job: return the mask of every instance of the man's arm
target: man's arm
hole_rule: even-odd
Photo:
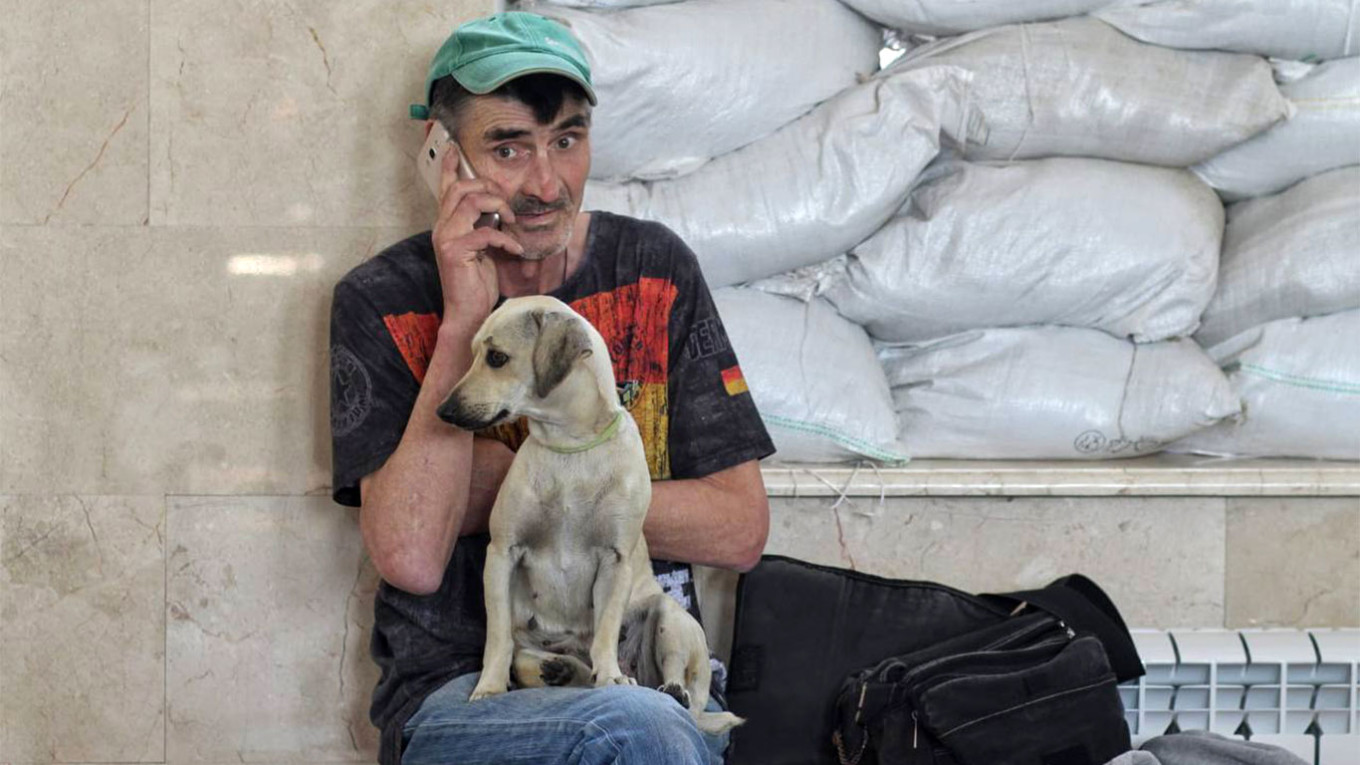
[[[519,243],[495,227],[473,228],[473,223],[482,212],[498,212],[513,223],[513,212],[484,179],[458,180],[453,151],[444,156],[441,179],[440,213],[431,235],[439,272],[444,311],[429,364],[400,442],[381,468],[360,480],[360,527],[364,542],[378,572],[389,584],[417,595],[437,591],[456,540],[465,527],[485,526],[485,514],[479,515],[489,484],[498,487],[510,460],[469,433],[441,422],[435,414],[440,402],[472,365],[471,340],[496,301],[498,292],[495,264],[482,253],[494,246],[521,255],[524,250]]]
[[[769,530],[769,506],[758,461],[751,460],[700,478],[652,482],[652,501],[643,527],[650,553],[655,558],[695,563],[742,571],[750,570],[758,561],[764,549]]]
[[[360,526],[365,545],[381,577],[397,588],[420,595],[437,591],[457,537],[485,530],[492,502],[514,454],[498,441],[480,438],[438,420],[435,412],[442,399],[470,365],[470,335],[451,326],[441,326],[425,378],[399,445],[383,466],[361,480]]]
[[[408,435],[383,468],[361,479],[361,529],[368,549],[382,578],[400,589],[420,595],[436,591],[457,537],[486,532],[492,504],[515,453],[499,441],[470,436],[436,420],[434,428],[408,427]],[[769,510],[758,462],[753,460],[701,478],[653,481],[652,500],[644,526],[650,553],[658,558],[747,571],[758,562],[768,536]],[[464,440],[472,441],[471,482],[461,479],[466,460]],[[437,490],[439,486],[454,486],[453,492]],[[413,425],[421,406],[420,400],[412,416]],[[435,483],[430,476],[446,473]]]

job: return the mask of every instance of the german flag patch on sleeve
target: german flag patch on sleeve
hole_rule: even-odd
[[[738,364],[731,367],[722,371],[721,374],[725,388],[729,396],[735,396],[744,393],[748,393],[749,389]]]

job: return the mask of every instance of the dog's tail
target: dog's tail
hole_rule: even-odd
[[[744,723],[745,719],[728,712],[699,712],[695,714],[696,725],[702,732],[712,734],[721,734]]]

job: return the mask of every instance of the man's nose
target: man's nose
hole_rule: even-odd
[[[535,197],[545,203],[554,203],[558,197],[560,188],[556,172],[550,153],[538,153],[534,158],[530,166],[523,190],[527,195]]]

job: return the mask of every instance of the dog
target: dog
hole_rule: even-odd
[[[518,687],[615,685],[640,683],[670,695],[689,710],[700,730],[718,734],[744,722],[734,714],[705,712],[712,680],[706,641],[699,623],[655,581],[642,528],[652,492],[642,440],[634,420],[620,404],[608,348],[597,330],[563,302],[543,295],[508,300],[490,314],[472,340],[473,364],[436,410],[442,420],[471,432],[525,416],[530,432],[511,464],[492,509],[484,579],[487,631],[482,673],[469,701],[507,692],[512,675]]]

